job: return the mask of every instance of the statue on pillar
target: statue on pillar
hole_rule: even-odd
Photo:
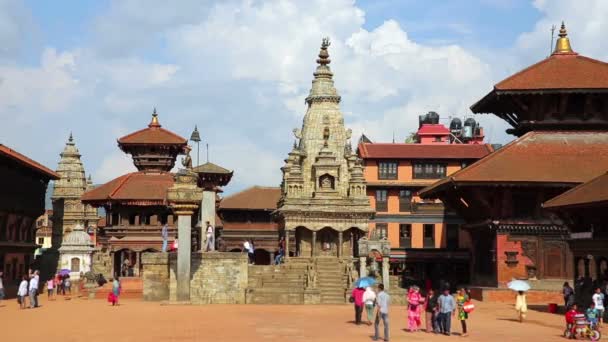
[[[184,149],[184,151],[186,155],[182,160],[182,164],[184,167],[184,168],[188,170],[192,170],[193,166],[192,165],[192,159],[190,155],[190,151],[193,149],[191,147],[187,145]]]

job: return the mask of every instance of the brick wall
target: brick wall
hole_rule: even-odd
[[[515,303],[516,292],[508,289],[488,288],[471,288],[471,297],[476,300],[490,302],[511,303]],[[537,290],[526,291],[527,304],[542,304],[556,303],[562,305],[563,303],[563,299],[561,291]]]
[[[533,261],[523,255],[523,252],[520,241],[512,241],[509,239],[507,234],[497,234],[497,272],[499,285],[503,285],[515,278],[516,279],[527,279],[526,265],[533,265]],[[505,252],[517,252],[516,261],[517,259],[517,264],[512,264],[510,265],[506,263],[507,259]]]

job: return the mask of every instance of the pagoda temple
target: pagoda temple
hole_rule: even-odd
[[[118,145],[120,149],[131,156],[138,171],[123,175],[83,194],[81,198],[82,202],[97,207],[103,207],[106,213],[105,226],[99,229],[97,242],[111,257],[113,268],[106,273],[127,276],[139,276],[141,267],[141,253],[146,252],[158,252],[162,250],[161,228],[166,224],[169,230],[170,242],[177,236],[176,219],[166,201],[167,189],[174,185],[174,175],[169,171],[174,167],[177,156],[184,153],[187,146],[187,139],[161,127],[155,109],[151,121],[147,128],[135,132],[118,139]]]
[[[357,252],[359,239],[367,234],[369,220],[373,214],[367,195],[362,163],[350,146],[351,130],[344,127],[344,119],[339,107],[341,99],[334,86],[333,74],[329,67],[330,61],[328,52],[329,40],[324,38],[321,48],[311,89],[306,101],[308,108],[303,120],[302,129],[293,129],[297,140],[285,161],[279,204],[276,212],[280,229],[286,240],[286,255],[308,257],[326,256],[341,257],[353,257]]]
[[[492,91],[471,107],[473,113],[492,113],[509,123],[513,127],[507,131],[518,138],[492,154],[434,184],[421,192],[422,198],[438,198],[459,213],[467,223],[463,226],[473,238],[472,282],[477,285],[502,286],[513,278],[537,280],[535,288],[561,288],[561,281],[573,279],[573,257],[569,242],[569,231],[563,220],[544,208],[542,203],[608,171],[608,63],[582,56],[573,51],[563,23],[554,52],[547,58],[509,77],[495,85]]]

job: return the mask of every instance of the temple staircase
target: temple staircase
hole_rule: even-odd
[[[321,304],[344,304],[346,300],[347,283],[344,272],[344,265],[340,263],[338,258],[334,257],[317,257],[315,261],[317,274],[317,287],[320,291],[321,299]]]
[[[300,304],[304,303],[304,292],[306,284],[306,277],[307,263],[290,262],[286,264],[266,266],[249,265],[248,275],[248,287],[246,293],[246,302],[249,304]]]

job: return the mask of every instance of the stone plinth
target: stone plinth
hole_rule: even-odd
[[[191,304],[245,304],[245,292],[248,282],[248,261],[247,254],[214,252],[215,253],[194,253],[191,258],[190,297]],[[177,301],[177,283],[176,279],[177,259],[175,255],[170,255],[170,301]]]
[[[142,253],[143,276],[143,299],[146,301],[163,301],[169,299],[169,253]]]

